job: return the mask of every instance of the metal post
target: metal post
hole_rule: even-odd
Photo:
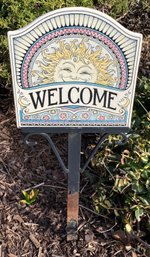
[[[77,240],[77,230],[78,222],[79,202],[79,196],[80,176],[80,161],[81,141],[81,134],[79,133],[69,133],[68,136],[68,167],[69,171],[68,176],[68,188],[67,207],[67,241],[76,240]]]

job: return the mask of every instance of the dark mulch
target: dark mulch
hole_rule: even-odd
[[[0,230],[1,252],[6,256],[69,256],[95,256],[95,254],[106,253],[110,255],[112,251],[117,252],[120,247],[112,238],[109,238],[108,233],[100,233],[96,236],[92,230],[97,225],[101,231],[106,230],[112,226],[113,222],[109,221],[109,226],[106,219],[93,217],[92,213],[86,210],[81,207],[79,222],[79,239],[77,243],[66,242],[66,206],[67,184],[67,179],[61,170],[51,150],[43,139],[37,139],[39,143],[33,150],[24,145],[24,136],[16,127],[14,113],[10,107],[6,114],[1,114],[0,126],[1,130],[1,141],[0,145],[1,149],[0,168],[0,196],[1,198],[0,207],[1,232]],[[35,205],[26,206],[19,201],[23,199],[22,190],[33,188],[35,185],[39,188],[39,194]],[[56,135],[53,139],[58,146],[60,150],[62,158],[66,161],[67,150],[66,135]],[[111,247],[112,241],[115,246]]]
[[[53,153],[43,138],[35,138],[38,144],[32,148],[26,146],[24,142],[24,135],[16,128],[15,117],[13,108],[10,104],[6,114],[0,113],[0,127],[1,131],[0,140],[0,236],[0,257],[46,257],[50,256],[55,257],[98,256],[109,257],[115,256],[120,257],[129,256],[133,257],[148,256],[145,252],[147,251],[147,245],[145,249],[144,243],[135,238],[128,239],[123,231],[119,228],[119,224],[115,223],[114,218],[111,219],[102,215],[97,215],[94,211],[91,198],[93,193],[91,188],[87,181],[86,176],[82,175],[81,180],[81,186],[80,203],[78,239],[77,242],[67,242],[66,237],[66,213],[67,177],[63,173]],[[33,205],[28,206],[20,201],[23,197],[22,190],[30,190],[35,187],[40,191],[36,201]],[[59,149],[61,155],[66,163],[67,158],[67,135],[54,135],[53,139]],[[89,142],[93,142],[94,138],[89,137]],[[84,136],[83,141],[87,140]]]

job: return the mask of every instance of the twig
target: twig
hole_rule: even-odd
[[[124,18],[127,14],[127,11],[125,14],[115,20],[119,21]]]
[[[1,121],[1,123],[0,124],[3,125],[8,122],[9,122],[14,118],[12,117],[10,118],[9,118],[5,120]]]
[[[80,231],[82,227],[83,227],[89,222],[85,221],[81,223],[78,227],[78,231]]]
[[[35,189],[41,186],[44,186],[44,182],[41,183],[32,187],[30,187],[26,189],[22,190],[25,191],[26,191],[26,192],[31,190],[34,189]]]
[[[132,183],[130,183],[124,187],[121,192],[121,193],[125,193],[124,192],[128,187],[132,185]]]
[[[132,234],[133,240],[135,237],[136,240],[142,244],[148,249],[150,249],[150,245],[137,236],[138,235]]]
[[[82,188],[81,188],[80,192],[81,194],[87,185],[88,183],[88,180]]]
[[[99,214],[92,210],[80,204],[79,203],[79,207],[80,207],[96,215],[107,219],[110,220],[108,217],[101,214]]]
[[[106,165],[104,161],[104,158],[103,158],[101,163],[108,172],[114,181],[115,181],[115,178]]]
[[[26,222],[25,224],[24,222],[24,225],[29,226],[39,226],[39,224]]]
[[[10,172],[7,164],[6,165],[2,158],[0,158],[0,161],[3,165],[6,170],[7,174],[10,175]],[[4,170],[3,173],[5,174]],[[10,176],[10,177],[11,177],[12,176]]]
[[[122,252],[122,250],[118,250],[115,254],[114,252],[114,256],[118,255],[117,254]]]
[[[31,253],[31,251],[30,251],[26,253],[22,255],[21,256],[21,257],[25,257]],[[30,254],[30,256],[31,256],[31,255]],[[11,257],[11,256],[10,255],[10,257]],[[12,257],[13,257],[13,256],[12,255]],[[16,255],[16,257],[17,257],[17,256]]]
[[[3,257],[3,254],[2,245],[0,245],[0,257]]]
[[[83,220],[86,220],[82,210],[80,207],[80,212]]]
[[[97,232],[102,234],[110,231],[117,225],[116,221],[115,224],[110,228],[106,230],[101,231],[97,230],[96,229]]]
[[[138,102],[142,107],[147,114],[149,114],[149,113],[145,107],[139,99],[137,99]]]
[[[64,187],[51,185],[46,185],[46,184],[42,186],[47,187],[49,187],[58,189],[62,189],[66,190],[66,188]]]
[[[61,182],[63,181],[59,181],[57,178],[57,180],[51,177],[52,178],[48,178],[48,181],[52,181],[56,183],[57,181],[57,185],[58,184],[66,186],[68,184]],[[46,170],[46,174],[49,174],[50,170]],[[38,175],[38,177],[39,177],[39,176]]]
[[[90,222],[91,218],[87,219],[89,220],[84,221],[79,225],[77,230],[79,231],[85,226],[88,224],[93,224],[95,221],[95,219]],[[81,210],[81,209],[80,208],[80,210]]]
[[[42,257],[43,256],[42,251],[42,247],[39,248],[38,257]]]

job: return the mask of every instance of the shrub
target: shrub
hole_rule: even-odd
[[[93,203],[95,207],[96,211],[108,215],[115,214],[124,228],[129,224],[131,228],[136,229],[135,224],[138,224],[138,229],[140,226],[146,231],[150,225],[149,223],[150,203],[150,136],[149,132],[150,128],[150,112],[148,112],[145,106],[148,106],[148,102],[150,97],[150,82],[147,78],[143,77],[139,82],[137,86],[140,93],[136,94],[132,123],[132,128],[127,144],[123,146],[117,146],[115,142],[116,137],[110,136],[108,144],[98,152],[93,161],[93,167],[97,170],[100,180],[92,185],[96,193],[93,198]],[[143,220],[145,225],[143,226]]]

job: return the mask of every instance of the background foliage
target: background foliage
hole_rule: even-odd
[[[53,1],[43,0],[1,0],[0,3],[0,83],[3,88],[11,90],[11,80],[10,69],[8,48],[7,33],[9,30],[13,30],[21,28],[27,24],[43,14],[56,9],[66,7],[75,6],[79,6],[95,8],[105,12],[115,18],[119,17],[126,14],[129,10],[132,7],[136,4],[136,0],[130,0],[132,1],[126,0],[122,1],[118,0],[57,0]],[[142,8],[150,9],[150,5],[148,4],[149,0],[142,0],[141,2]]]
[[[86,173],[90,183],[95,192],[92,198],[95,210],[106,215],[114,215],[118,222],[121,222],[123,229],[128,227],[125,225],[130,225],[132,231],[146,231],[143,233],[149,233],[150,229],[149,219],[150,211],[150,158],[150,135],[149,131],[150,127],[149,123],[150,119],[149,107],[150,93],[150,80],[147,75],[147,73],[142,71],[143,66],[140,70],[137,86],[137,88],[132,123],[132,128],[128,143],[123,147],[116,146],[114,137],[109,137],[109,143],[102,149],[98,153],[93,160],[92,167],[98,174],[98,181],[96,176],[96,180],[93,173]],[[130,1],[126,0],[122,1],[118,0],[57,0],[53,1],[43,0],[1,0],[0,7],[0,74],[1,96],[5,94],[5,96],[12,95],[11,79],[9,59],[7,35],[7,31],[21,28],[41,15],[49,11],[68,6],[82,6],[95,8],[105,12],[115,18],[119,18],[122,21],[121,17],[127,16],[131,9],[134,10],[134,6],[138,4],[140,9],[144,10],[148,13],[150,9],[149,0],[138,1],[134,0]],[[135,20],[135,31],[137,28],[137,23]],[[147,32],[145,32],[144,37],[147,37]]]

